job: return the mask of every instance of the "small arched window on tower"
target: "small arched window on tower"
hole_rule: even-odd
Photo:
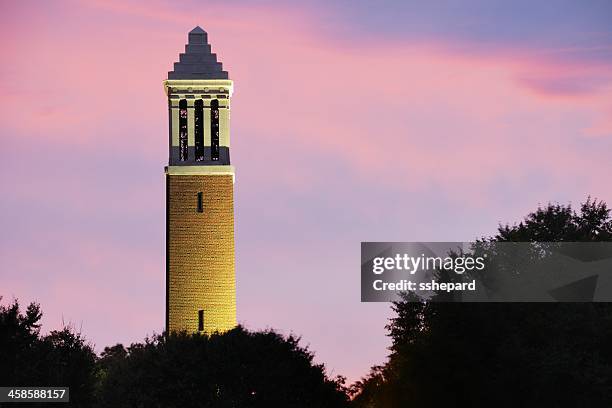
[[[195,161],[204,161],[204,145],[203,116],[204,118],[203,109],[203,99],[197,99],[194,104],[194,116],[195,150]]]
[[[182,161],[186,161],[188,158],[188,132],[187,119],[188,115],[187,104],[187,100],[182,98],[179,102],[179,160]]]
[[[213,99],[211,102],[211,160],[215,161],[219,161],[219,103],[217,99]]]

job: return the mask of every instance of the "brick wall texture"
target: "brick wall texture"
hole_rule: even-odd
[[[167,330],[172,331],[186,330],[190,332],[198,332],[198,310],[204,310],[204,331],[209,332],[229,330],[236,325],[235,270],[233,183],[231,175],[166,175],[167,189]],[[197,212],[198,191],[203,193],[203,212]]]

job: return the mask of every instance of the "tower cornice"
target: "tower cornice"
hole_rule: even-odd
[[[194,91],[205,94],[220,94],[218,93],[226,94],[231,97],[233,94],[233,81],[228,79],[191,79],[187,80],[164,80],[163,83],[165,92],[167,96],[173,93],[190,93]]]

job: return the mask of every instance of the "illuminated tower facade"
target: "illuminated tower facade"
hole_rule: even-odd
[[[225,331],[236,326],[234,219],[233,185],[235,178],[234,168],[230,164],[230,100],[233,90],[232,82],[208,44],[207,33],[198,26],[188,34],[188,42],[164,84],[169,110],[169,161],[166,169],[166,331],[208,332]]]

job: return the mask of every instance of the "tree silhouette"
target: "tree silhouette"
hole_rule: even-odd
[[[314,355],[306,348],[299,346],[299,338],[292,336],[285,337],[273,331],[250,332],[240,326],[226,333],[213,335],[177,333],[156,336],[126,348],[121,344],[105,348],[98,359],[80,334],[76,334],[68,327],[44,336],[40,334],[40,321],[42,314],[39,305],[31,303],[23,314],[16,299],[11,305],[0,307],[0,386],[70,386],[70,404],[58,402],[57,406],[70,407],[220,407],[305,407],[338,408],[347,406],[348,402],[343,377],[329,378],[323,365],[314,363]],[[20,406],[41,407],[53,406],[48,403],[21,403]]]
[[[61,386],[70,388],[70,404],[61,403],[57,406],[88,407],[92,406],[96,378],[95,355],[90,345],[86,344],[84,338],[67,327],[44,336],[40,335],[40,321],[42,313],[38,304],[32,303],[27,307],[25,313],[21,313],[18,301],[14,300],[12,304],[6,306],[0,305],[0,385],[5,386]],[[20,406],[40,407],[49,407],[50,403],[21,403]]]
[[[158,336],[127,348],[120,345],[105,349],[99,361],[102,381],[100,386],[99,407],[311,407],[343,407],[347,405],[347,398],[343,388],[343,378],[328,379],[323,366],[313,363],[313,354],[306,349],[299,346],[299,339],[293,336],[284,337],[272,331],[250,332],[240,326],[228,332],[213,335],[174,333],[168,336]]]
[[[354,406],[359,407],[453,406],[490,407],[552,406],[561,407],[608,407],[612,397],[612,304],[604,303],[438,303],[409,302],[407,298],[393,305],[394,315],[387,327],[392,342],[389,359],[383,367],[376,367],[370,374],[352,388]],[[606,203],[588,199],[577,212],[569,205],[550,204],[531,213],[520,224],[499,226],[497,235],[483,240],[497,242],[573,241],[612,241],[612,220]]]

